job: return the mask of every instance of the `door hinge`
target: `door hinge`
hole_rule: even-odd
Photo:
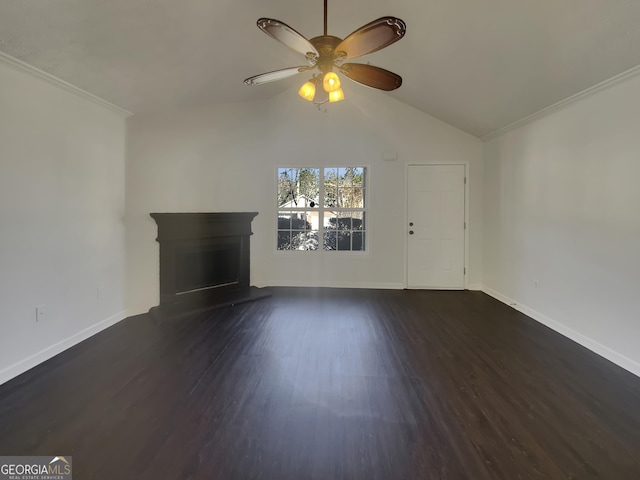
[[[463,268],[463,275],[466,275],[466,268],[467,267]]]
[[[464,228],[466,231],[467,226],[466,222],[464,222]]]
[[[465,175],[464,179],[464,183],[466,186],[467,182],[467,178]]]

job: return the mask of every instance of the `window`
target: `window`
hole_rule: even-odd
[[[326,251],[364,251],[366,231],[365,215],[366,181],[366,167],[332,167],[328,168],[278,168],[277,177],[277,249],[310,251],[322,249]]]

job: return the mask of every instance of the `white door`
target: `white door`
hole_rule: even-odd
[[[421,165],[408,167],[408,222],[407,229],[408,249],[407,284],[408,288],[464,289],[465,227],[465,165]]]

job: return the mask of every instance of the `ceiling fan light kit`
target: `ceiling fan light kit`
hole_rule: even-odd
[[[398,75],[382,68],[360,63],[345,63],[345,61],[372,53],[388,46],[402,38],[406,32],[406,24],[398,18],[388,16],[377,19],[361,27],[350,34],[344,40],[327,34],[327,0],[324,0],[324,34],[308,40],[295,30],[279,20],[264,18],[258,20],[257,25],[263,32],[304,56],[309,64],[265,73],[244,79],[246,85],[257,85],[283,79],[301,73],[314,70],[319,70],[297,92],[302,98],[319,106],[327,102],[338,102],[345,98],[340,79],[336,71],[359,84],[385,91],[395,90],[401,86],[402,78]]]
[[[311,80],[310,80],[303,84],[298,93],[302,98],[306,100],[311,101],[315,98],[316,88],[315,83]]]

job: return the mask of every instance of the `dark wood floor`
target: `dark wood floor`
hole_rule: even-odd
[[[268,299],[157,325],[147,316],[132,317],[0,387],[0,455],[73,455],[75,479],[471,479],[575,479],[640,480],[640,379],[479,292],[394,291],[280,288]]]

